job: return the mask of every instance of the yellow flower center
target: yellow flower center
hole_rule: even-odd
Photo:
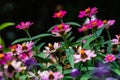
[[[61,13],[59,11],[56,15],[58,16],[56,17],[60,17],[61,15]]]
[[[90,13],[90,8],[86,8],[88,9],[85,9],[85,11],[87,14]]]
[[[22,44],[22,49],[25,50],[27,50],[27,47],[25,43]]]
[[[49,80],[54,80],[53,72],[50,72],[49,75]]]
[[[4,54],[0,54],[0,59],[4,58]]]
[[[83,48],[80,52],[82,60],[83,59],[84,59],[88,57],[87,54],[86,54],[84,49]]]
[[[51,52],[51,50],[54,50],[54,48],[52,44],[50,43],[49,42],[48,46]]]
[[[103,23],[106,24],[107,22],[107,20],[103,20]]]
[[[96,26],[97,24],[97,22],[95,21],[91,23],[93,24],[91,25]]]
[[[110,56],[109,55],[108,60],[111,60],[114,59]]]
[[[61,25],[58,25],[58,29],[60,30],[63,29],[62,23]]]

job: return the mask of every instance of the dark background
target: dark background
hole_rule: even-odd
[[[51,26],[57,23],[59,23],[57,19],[53,19],[52,16],[55,10],[62,9],[67,11],[67,15],[64,17],[64,21],[75,21],[81,24],[82,22],[82,20],[77,17],[79,13],[77,13],[81,10],[83,10],[89,7],[94,7],[96,6],[98,8],[99,12],[97,15],[97,17],[103,20],[106,19],[115,19],[116,21],[115,25],[110,28],[110,32],[113,38],[115,34],[119,34],[120,28],[120,0],[0,0],[0,24],[6,22],[15,22],[16,25],[20,23],[18,22],[25,21],[30,21],[34,22],[34,26],[33,24],[30,28],[30,34],[33,36],[41,33],[45,33]],[[0,34],[5,41],[6,44],[8,45],[13,41],[18,38],[25,37],[26,37],[25,32],[23,31],[21,31],[15,28],[15,26],[11,26],[1,31]],[[76,33],[77,36],[81,35],[80,33]],[[49,42],[49,39],[46,40]]]

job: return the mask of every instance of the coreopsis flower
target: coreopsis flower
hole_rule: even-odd
[[[79,47],[76,54],[74,54],[74,63],[76,63],[81,62],[79,61],[86,62],[87,60],[91,60],[92,57],[96,57],[96,54],[94,54],[94,51],[89,50],[85,50],[81,48],[83,47]],[[77,55],[77,53],[78,53],[78,54]]]
[[[64,77],[63,74],[62,74],[59,72],[46,71],[40,72],[39,70],[38,73],[40,77],[41,80],[58,80],[63,78]]]
[[[13,77],[15,72],[21,72],[21,71],[26,69],[25,65],[23,68],[22,63],[23,62],[19,61],[13,60],[4,65],[5,73],[8,77]]]
[[[24,30],[29,28],[33,23],[33,22],[28,21],[26,22],[19,22],[21,23],[17,25],[16,28],[21,29],[19,30]]]
[[[110,20],[106,21],[108,20],[103,20],[103,23],[106,24],[105,28],[107,29],[115,23],[115,20]]]
[[[52,45],[53,44],[49,43],[48,46],[45,46],[45,50],[43,50],[44,53],[49,54],[54,52],[60,47],[60,43],[56,42]]]
[[[70,71],[72,72],[70,73],[73,78],[75,78],[79,76],[80,76],[80,71],[78,69],[74,69]]]
[[[111,62],[115,61],[116,57],[112,54],[108,54],[106,55],[104,60],[106,61],[104,62]]]
[[[120,43],[120,35],[114,35],[117,37],[111,40],[112,44],[117,45],[119,45]]]
[[[89,28],[90,29],[94,28],[98,28],[98,29],[102,27],[103,26],[103,22],[101,20],[95,19],[96,20],[91,20],[89,23],[88,29]]]
[[[34,43],[35,42],[30,41],[30,42],[23,43],[22,45],[18,44],[17,46],[18,46],[16,49],[18,55],[21,53],[27,52],[31,50],[33,47],[32,47]]]
[[[62,23],[62,24],[54,26],[53,30],[51,30],[51,33],[58,37],[59,37],[65,34],[71,30],[72,28],[71,29],[69,24]]]
[[[54,13],[53,18],[62,18],[66,15],[67,11],[60,10],[59,12]]]
[[[81,13],[77,16],[80,18],[86,17],[90,17],[98,12],[96,7],[91,8],[89,7],[83,11],[78,12]]]

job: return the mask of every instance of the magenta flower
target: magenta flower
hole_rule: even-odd
[[[96,54],[94,54],[94,51],[91,51],[91,50],[84,50],[84,49],[82,49],[81,47],[79,47],[77,53],[76,54],[74,54],[74,63],[77,63],[81,61],[83,62],[86,62],[87,60],[91,60],[92,57],[96,57]],[[77,54],[77,53],[79,53]]]
[[[54,13],[53,18],[63,18],[67,12],[62,10],[61,10],[58,12]]]
[[[95,28],[95,27],[99,29],[100,28],[102,27],[104,23],[100,20],[96,19],[95,20],[91,20],[89,23],[88,29],[89,28],[90,29]]]
[[[2,45],[0,43],[0,51],[2,49]]]
[[[71,30],[71,29],[69,24],[66,24],[62,23],[62,24],[55,26],[54,27],[52,31],[51,29],[51,33],[59,37],[65,34]]]
[[[33,24],[33,23],[29,21],[27,22],[20,22],[20,24],[15,27],[21,30],[24,29],[22,30],[27,29]]]
[[[112,54],[108,54],[106,55],[104,60],[106,61],[104,62],[111,62],[115,61],[116,57]]]
[[[89,7],[83,11],[78,12],[81,13],[77,16],[80,18],[86,17],[90,17],[98,12],[96,7],[91,8]]]
[[[112,44],[118,45],[117,44],[119,45],[120,43],[120,35],[114,35],[117,37],[111,40]]]
[[[87,24],[84,25],[80,28],[78,28],[79,33],[80,32],[84,32],[88,30],[89,29]]]

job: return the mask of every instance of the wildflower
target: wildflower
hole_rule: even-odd
[[[117,58],[112,54],[108,54],[106,55],[104,60],[106,61],[104,62],[112,62]]]
[[[77,30],[80,32],[84,32],[88,30],[88,25],[86,24],[84,25],[80,28]]]
[[[53,18],[63,18],[67,12],[62,10],[61,10],[58,12],[54,13]]]
[[[30,67],[30,66],[35,64],[36,62],[34,58],[30,57],[29,58],[25,60],[24,64],[26,65],[24,66]]]
[[[8,77],[13,77],[14,73],[17,72],[21,72],[21,71],[26,69],[26,67],[22,67],[21,64],[22,66],[22,62],[20,61],[12,60],[12,61],[7,63],[7,64],[4,65],[5,73]]]
[[[78,12],[81,13],[77,16],[80,18],[86,17],[90,17],[98,12],[96,7],[91,8],[89,7],[83,11]]]
[[[95,19],[96,20],[91,20],[89,23],[88,29],[89,28],[90,29],[94,28],[98,28],[98,29],[102,27],[103,26],[103,22],[101,20]]]
[[[63,78],[64,76],[59,72],[46,71],[41,72],[39,71],[38,70],[39,77],[40,75],[41,80],[58,80]]]
[[[115,23],[115,20],[107,20],[109,21],[105,20],[102,22],[107,25],[106,26],[105,28],[107,29]]]
[[[29,21],[25,22],[20,22],[20,24],[15,27],[19,29],[21,30],[24,30],[29,28],[33,23]]]
[[[51,33],[59,37],[65,34],[71,30],[71,29],[69,24],[66,24],[62,23],[62,24],[55,26],[54,27],[52,31],[51,29]]]
[[[71,72],[71,76],[74,78],[78,77],[80,75],[80,71],[77,69],[73,69]]]
[[[112,44],[117,45],[119,45],[120,43],[120,35],[116,35],[115,34],[116,38],[111,40]]]
[[[106,64],[100,63],[99,62],[98,66],[97,66],[92,70],[92,74],[97,77],[99,78],[104,77],[106,77],[110,75],[110,71],[108,66]]]
[[[60,47],[60,43],[55,42],[53,45],[50,43],[49,42],[48,46],[45,46],[45,49],[47,50],[43,50],[44,53],[49,54],[54,52]]]
[[[80,53],[78,54],[74,54],[74,62],[77,63],[81,61],[84,62],[88,60],[91,60],[92,57],[96,57],[96,54],[94,54],[94,51],[89,50],[85,50],[80,47],[79,46],[77,53]]]
[[[21,53],[27,52],[31,50],[32,49],[32,45],[35,44],[31,41],[29,42],[23,43],[22,45],[18,44],[17,46],[18,46],[16,49],[18,55]]]

